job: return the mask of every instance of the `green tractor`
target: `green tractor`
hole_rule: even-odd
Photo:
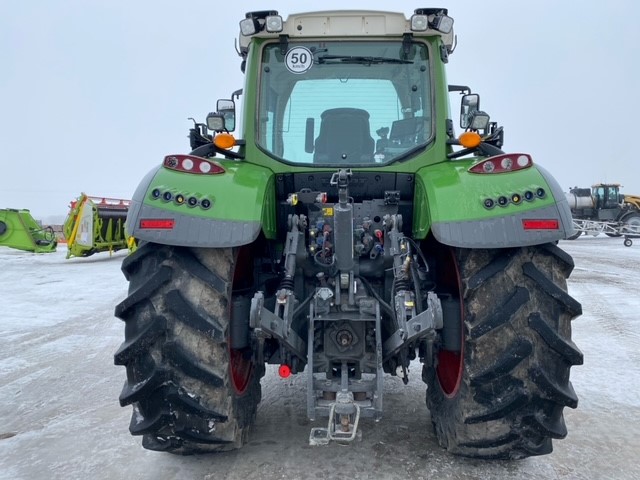
[[[21,250],[37,253],[50,253],[56,251],[57,243],[55,233],[51,227],[43,227],[35,220],[28,209],[0,209],[0,246],[5,246]]]
[[[571,340],[571,320],[581,313],[581,305],[568,294],[566,282],[574,263],[556,244],[574,233],[569,205],[558,183],[526,153],[504,153],[502,129],[479,108],[480,98],[467,87],[448,84],[444,71],[454,44],[453,20],[445,9],[420,8],[408,20],[403,13],[359,11],[299,13],[284,19],[275,11],[249,12],[240,23],[239,52],[246,83],[191,130],[191,153],[169,155],[142,180],[131,201],[126,227],[137,242],[137,250],[125,259],[122,267],[130,292],[114,311],[125,323],[125,340],[115,354],[115,363],[126,367],[126,379],[119,401],[134,408],[129,432],[142,436],[144,448],[183,454],[229,450],[243,445],[256,415],[266,363],[278,365],[280,376],[305,375],[307,416],[322,423],[310,432],[309,443],[351,442],[362,429],[361,419],[380,419],[383,414],[383,382],[390,374],[408,382],[418,361],[427,387],[426,402],[439,444],[456,455],[486,458],[520,458],[552,452],[552,440],[566,437],[563,407],[576,408],[578,400],[569,379],[570,367],[582,363],[583,355]],[[456,137],[449,96],[461,94],[460,135]]]

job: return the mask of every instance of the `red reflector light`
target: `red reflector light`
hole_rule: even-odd
[[[559,221],[556,219],[528,219],[522,220],[523,228],[526,230],[559,230]]]
[[[140,229],[173,229],[175,224],[175,220],[171,219],[141,219],[140,222]]]
[[[225,173],[224,168],[219,163],[196,156],[192,155],[175,154],[166,156],[163,162],[163,166],[169,169],[187,173],[197,174],[214,175]]]
[[[503,154],[490,157],[474,165],[467,170],[471,173],[486,174],[495,174],[516,171],[531,167],[533,163],[531,156],[529,154],[517,153],[512,154]]]
[[[284,364],[280,366],[278,372],[281,378],[288,378],[291,374],[291,369],[288,365],[284,365]]]

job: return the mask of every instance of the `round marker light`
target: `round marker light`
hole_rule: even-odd
[[[476,132],[468,131],[461,134],[458,139],[461,145],[466,148],[475,148],[479,146],[481,142],[481,136]]]
[[[526,191],[524,194],[524,199],[528,201],[530,201],[534,199],[534,195],[533,192],[529,191]]]
[[[183,204],[185,201],[185,197],[181,194],[177,194],[175,198],[175,202],[179,205]]]
[[[170,201],[173,197],[172,193],[167,191],[163,195],[163,199],[166,201]]]
[[[154,199],[160,198],[161,194],[160,190],[156,188],[152,190],[151,194]]]
[[[189,171],[193,169],[194,163],[192,159],[187,158],[182,161],[182,168],[185,170]]]
[[[508,198],[504,196],[500,196],[498,199],[498,204],[502,207],[503,207],[507,206],[509,202]]]
[[[520,155],[517,160],[517,162],[518,166],[523,167],[525,167],[529,165],[530,163],[530,159],[528,156],[524,155]]]
[[[209,209],[211,206],[211,201],[208,199],[203,199],[201,202],[201,207],[205,209]]]
[[[189,197],[187,201],[187,204],[191,207],[195,207],[198,203],[198,202],[197,198],[193,197]]]
[[[490,209],[494,207],[495,205],[495,203],[493,199],[488,198],[484,200],[483,204],[485,208]]]
[[[288,365],[284,365],[284,364],[280,366],[278,372],[281,378],[288,378],[291,374],[291,369]]]
[[[489,161],[483,163],[483,171],[487,173],[490,173],[494,171],[495,169],[495,165],[493,162]]]
[[[512,203],[517,204],[521,203],[522,199],[522,197],[518,194],[513,194],[511,198]]]
[[[542,198],[546,196],[546,191],[542,188],[538,188],[536,191],[536,195],[540,198]]]
[[[236,145],[235,138],[231,134],[222,132],[224,133],[220,133],[214,137],[214,144],[218,147],[222,149],[229,149]]]
[[[207,162],[204,161],[199,163],[199,170],[203,173],[209,173],[211,170],[211,164]]]
[[[501,167],[506,170],[510,170],[512,168],[513,164],[512,158],[506,157],[501,160]]]

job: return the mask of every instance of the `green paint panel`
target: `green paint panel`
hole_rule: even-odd
[[[166,168],[160,168],[151,182],[143,199],[144,204],[171,212],[207,219],[242,221],[262,221],[265,233],[269,238],[275,235],[275,201],[273,173],[269,170],[246,162],[223,161],[218,162],[224,167],[226,173],[217,175],[200,175],[174,171]],[[211,203],[211,208],[205,209],[199,205],[192,207],[188,206],[187,201],[191,197],[195,197],[200,202],[207,198]],[[175,200],[177,195],[182,195],[186,201],[179,205]],[[167,192],[171,193],[172,199],[168,202],[161,197]],[[160,192],[160,198],[154,198],[152,192],[157,188]]]
[[[416,177],[416,205],[414,221],[417,234],[426,234],[431,224],[437,222],[468,221],[501,217],[536,209],[555,204],[551,188],[538,170],[534,167],[510,173],[490,174],[472,174],[466,170],[475,163],[476,159],[453,161],[423,168],[418,171]],[[523,198],[519,204],[509,203],[505,208],[497,205],[498,198],[502,196],[509,198],[515,193],[523,197],[526,191],[536,192],[537,188],[542,188],[547,192],[545,197],[527,201]],[[491,209],[485,208],[483,202],[487,199],[492,199],[497,204]]]

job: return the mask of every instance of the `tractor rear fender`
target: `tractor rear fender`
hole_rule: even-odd
[[[538,165],[514,172],[494,174],[476,174],[467,172],[473,161],[461,160],[422,168],[416,176],[416,184],[414,218],[414,237],[423,238],[431,231],[436,239],[443,244],[465,248],[497,248],[526,246],[552,242],[566,238],[575,232],[568,203],[560,186],[546,170]]]
[[[262,230],[266,238],[275,238],[275,210],[274,179],[271,170],[247,163],[229,162],[221,163],[226,172],[219,174],[196,174],[170,170],[162,166],[154,169],[145,176],[133,195],[127,218],[126,227],[128,234],[139,240],[169,245],[218,248],[239,246],[253,242]]]

